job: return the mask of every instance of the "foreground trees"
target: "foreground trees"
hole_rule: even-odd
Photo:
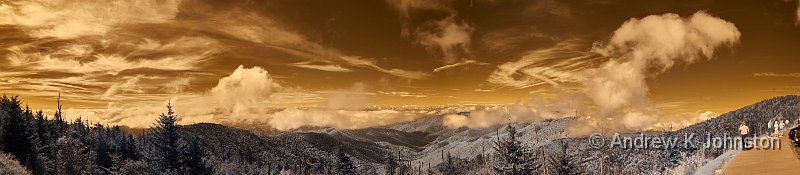
[[[35,112],[24,106],[19,98],[4,96],[0,101],[0,154],[7,153],[10,163],[0,162],[4,165],[21,165],[24,171],[33,174],[217,174],[275,174],[282,173],[305,174],[377,174],[385,167],[385,174],[435,174],[468,174],[479,168],[485,167],[482,172],[500,174],[527,174],[542,173],[544,160],[536,155],[534,151],[517,139],[518,133],[514,127],[507,126],[508,137],[500,138],[494,143],[495,155],[486,159],[482,153],[476,159],[462,158],[463,153],[442,152],[442,162],[435,164],[404,159],[398,149],[397,156],[387,155],[385,162],[375,163],[363,158],[370,153],[351,143],[334,139],[313,139],[315,144],[338,145],[336,149],[317,149],[308,143],[297,142],[291,133],[280,138],[259,135],[215,124],[201,124],[181,126],[176,123],[178,118],[171,104],[167,104],[165,113],[159,115],[152,128],[136,136],[126,132],[123,128],[92,124],[80,118],[69,121],[64,120],[60,102],[53,116],[49,117],[40,111]],[[307,134],[311,138],[325,135]],[[262,149],[271,147],[281,147],[274,149]]]
[[[351,159],[344,151],[341,147],[341,146],[337,149],[337,153],[336,153],[338,161],[337,172],[338,174],[343,175],[352,175],[356,174],[356,169]]]
[[[0,101],[0,146],[2,150],[1,154],[8,153],[7,157],[11,160],[16,160],[32,174],[191,174],[211,174],[212,169],[206,165],[203,158],[206,154],[195,137],[182,137],[179,133],[175,124],[176,119],[171,105],[167,105],[167,113],[160,116],[155,128],[138,139],[130,134],[124,133],[120,127],[107,127],[100,124],[90,125],[79,117],[70,123],[64,121],[59,98],[58,107],[52,120],[48,119],[42,111],[34,112],[27,107],[21,108],[22,103],[17,96],[9,97],[4,95]],[[5,166],[13,166],[15,161],[1,162]]]
[[[45,169],[44,164],[39,154],[39,149],[40,147],[36,129],[33,124],[33,113],[27,106],[23,111],[20,107],[21,101],[16,97],[9,98],[4,95],[0,102],[0,108],[2,108],[2,112],[0,114],[3,123],[2,128],[2,145],[3,151],[11,154],[24,165],[32,168],[34,173],[39,174],[45,174]]]
[[[204,152],[197,142],[197,141],[191,138],[183,138],[178,132],[176,124],[176,117],[172,108],[171,104],[167,104],[167,114],[162,113],[150,134],[145,136],[145,141],[148,148],[145,153],[145,157],[148,165],[153,173],[164,172],[171,174],[196,174],[200,175],[207,174],[211,174],[211,168],[206,166],[202,159]]]
[[[561,140],[556,151],[554,152],[548,157],[548,161],[552,168],[552,172],[559,175],[576,175],[586,173],[581,169],[581,165],[587,161],[581,160],[576,156],[570,154],[570,148],[568,142]]]
[[[517,132],[515,127],[509,125],[505,128],[509,136],[501,140],[499,137],[495,142],[494,149],[497,153],[494,156],[498,159],[494,167],[496,174],[513,175],[532,174],[535,172],[539,172],[538,169],[543,165],[537,161],[535,155],[530,148],[522,144],[522,142],[516,139]]]

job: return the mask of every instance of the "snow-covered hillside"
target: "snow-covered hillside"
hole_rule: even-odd
[[[275,135],[258,135],[246,131],[213,124],[200,124],[183,127],[187,134],[198,135],[217,156],[237,155],[264,162],[279,162],[283,168],[298,169],[306,169],[331,163],[337,149],[341,148],[366,172],[375,172],[382,168],[389,156],[408,168],[408,172],[426,172],[430,169],[437,171],[444,161],[443,157],[448,153],[455,158],[466,172],[473,173],[491,165],[496,152],[493,148],[495,140],[508,137],[503,125],[484,128],[448,128],[442,125],[442,115],[434,115],[407,122],[378,127],[350,130],[342,130],[327,128],[287,132]],[[517,139],[537,153],[538,161],[546,162],[548,157],[563,145],[568,145],[568,154],[574,158],[584,172],[592,174],[634,174],[687,173],[707,169],[716,157],[724,154],[726,150],[702,149],[598,149],[589,146],[586,137],[567,137],[565,131],[576,118],[568,117],[561,119],[511,124],[518,130]],[[765,122],[778,116],[795,121],[800,114],[800,96],[785,96],[766,100],[697,124],[669,133],[652,131],[644,134],[653,136],[668,134],[681,135],[687,133],[704,133],[736,135],[735,126],[742,121],[753,123]]]

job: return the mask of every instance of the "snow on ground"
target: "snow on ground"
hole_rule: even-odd
[[[724,171],[728,164],[733,158],[736,155],[741,151],[739,150],[732,150],[726,152],[712,160],[711,160],[704,165],[697,169],[694,174],[697,175],[715,175],[715,170],[720,168],[723,172]]]
[[[457,128],[453,129],[445,129],[432,132],[440,137],[434,143],[434,145],[428,146],[422,151],[414,154],[414,161],[431,162],[435,164],[442,161],[442,151],[449,152],[452,156],[464,159],[471,159],[476,157],[476,155],[494,153],[493,147],[494,141],[498,140],[498,137],[502,138],[507,137],[507,133],[505,129],[505,125],[499,125],[493,127],[478,129]],[[537,147],[548,144],[553,140],[565,137],[565,128],[568,128],[568,124],[572,122],[571,118],[562,119],[542,122],[524,123],[513,124],[517,129],[518,133],[518,137],[523,143],[532,147]],[[420,129],[418,127],[407,127],[402,129],[413,128]]]

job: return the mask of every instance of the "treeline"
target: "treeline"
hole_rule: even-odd
[[[4,95],[0,101],[0,146],[3,152],[7,153],[25,167],[32,174],[171,174],[211,174],[211,168],[205,165],[202,159],[204,152],[195,139],[182,137],[178,134],[175,123],[175,117],[169,105],[167,114],[160,115],[155,127],[144,136],[136,138],[132,135],[123,132],[120,127],[107,127],[98,123],[90,124],[80,118],[71,121],[65,121],[61,108],[60,97],[53,117],[47,117],[42,110],[34,111],[27,106],[22,107],[22,102],[17,96],[9,97]]]
[[[189,128],[175,124],[177,117],[169,103],[166,107],[166,113],[160,114],[154,122],[154,126],[141,135],[133,135],[116,126],[108,127],[98,123],[92,124],[80,118],[67,122],[62,112],[60,98],[53,116],[46,116],[43,111],[33,111],[16,96],[10,97],[4,95],[0,102],[0,174],[180,174],[340,174],[344,175],[361,174],[528,174],[584,174],[583,161],[569,151],[568,142],[561,141],[558,148],[547,151],[528,146],[518,139],[516,128],[510,125],[505,128],[509,136],[497,140],[494,145],[494,153],[487,157],[481,155],[475,160],[463,160],[442,152],[443,161],[423,171],[421,162],[418,167],[392,155],[385,155],[385,161],[377,164],[366,163],[348,154],[346,150],[353,150],[337,141],[330,144],[334,151],[324,151],[301,148],[308,146],[293,142],[283,143],[270,142],[269,137],[242,137],[242,133],[219,133],[232,131],[206,127],[210,125],[199,125]],[[275,146],[267,151],[254,151],[269,145]],[[221,143],[228,139],[232,139],[236,143]],[[209,128],[208,132],[198,130]]]

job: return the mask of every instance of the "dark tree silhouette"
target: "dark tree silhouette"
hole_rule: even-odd
[[[12,155],[24,165],[30,168],[34,174],[45,174],[46,170],[39,154],[37,132],[34,126],[34,120],[32,111],[27,106],[24,111],[20,107],[21,102],[17,96],[8,98],[5,94],[0,102],[0,107],[2,107],[2,111],[0,114],[3,119],[2,131],[3,151],[10,153]]]
[[[392,154],[388,154],[386,157],[386,163],[385,161],[386,167],[386,172],[384,172],[388,175],[393,175],[397,173],[398,163]]]
[[[200,147],[199,143],[196,138],[192,137],[183,140],[185,140],[181,146],[181,152],[182,156],[181,165],[181,172],[188,174],[197,175],[206,175],[212,173],[212,169],[205,164],[203,160],[205,154],[204,150]]]
[[[353,175],[357,173],[355,171],[356,169],[351,159],[344,151],[341,147],[341,146],[337,149],[337,153],[336,153],[338,161],[337,172],[337,174],[344,175]]]
[[[513,126],[509,125],[506,128],[509,136],[504,139],[500,140],[500,138],[495,142],[494,149],[497,153],[494,155],[498,159],[495,164],[494,169],[497,174],[512,175],[532,174],[532,173],[537,171],[542,165],[536,161],[534,153],[526,146],[516,139],[517,130]]]
[[[569,145],[567,141],[561,140],[556,152],[550,155],[549,162],[552,167],[552,172],[559,175],[572,175],[583,174],[586,173],[582,170],[581,165],[585,163],[585,161],[581,160],[577,157],[569,154]]]
[[[180,137],[175,123],[177,118],[174,114],[171,103],[167,103],[167,114],[162,113],[154,127],[149,134],[146,139],[149,150],[145,156],[148,163],[154,170],[161,172],[171,172],[181,174],[183,174],[180,169],[180,152],[178,142]]]
[[[455,163],[453,159],[453,158],[449,152],[448,153],[447,151],[446,156],[442,157],[444,158],[443,163],[441,169],[442,174],[447,175],[452,175],[456,174],[456,170]]]

